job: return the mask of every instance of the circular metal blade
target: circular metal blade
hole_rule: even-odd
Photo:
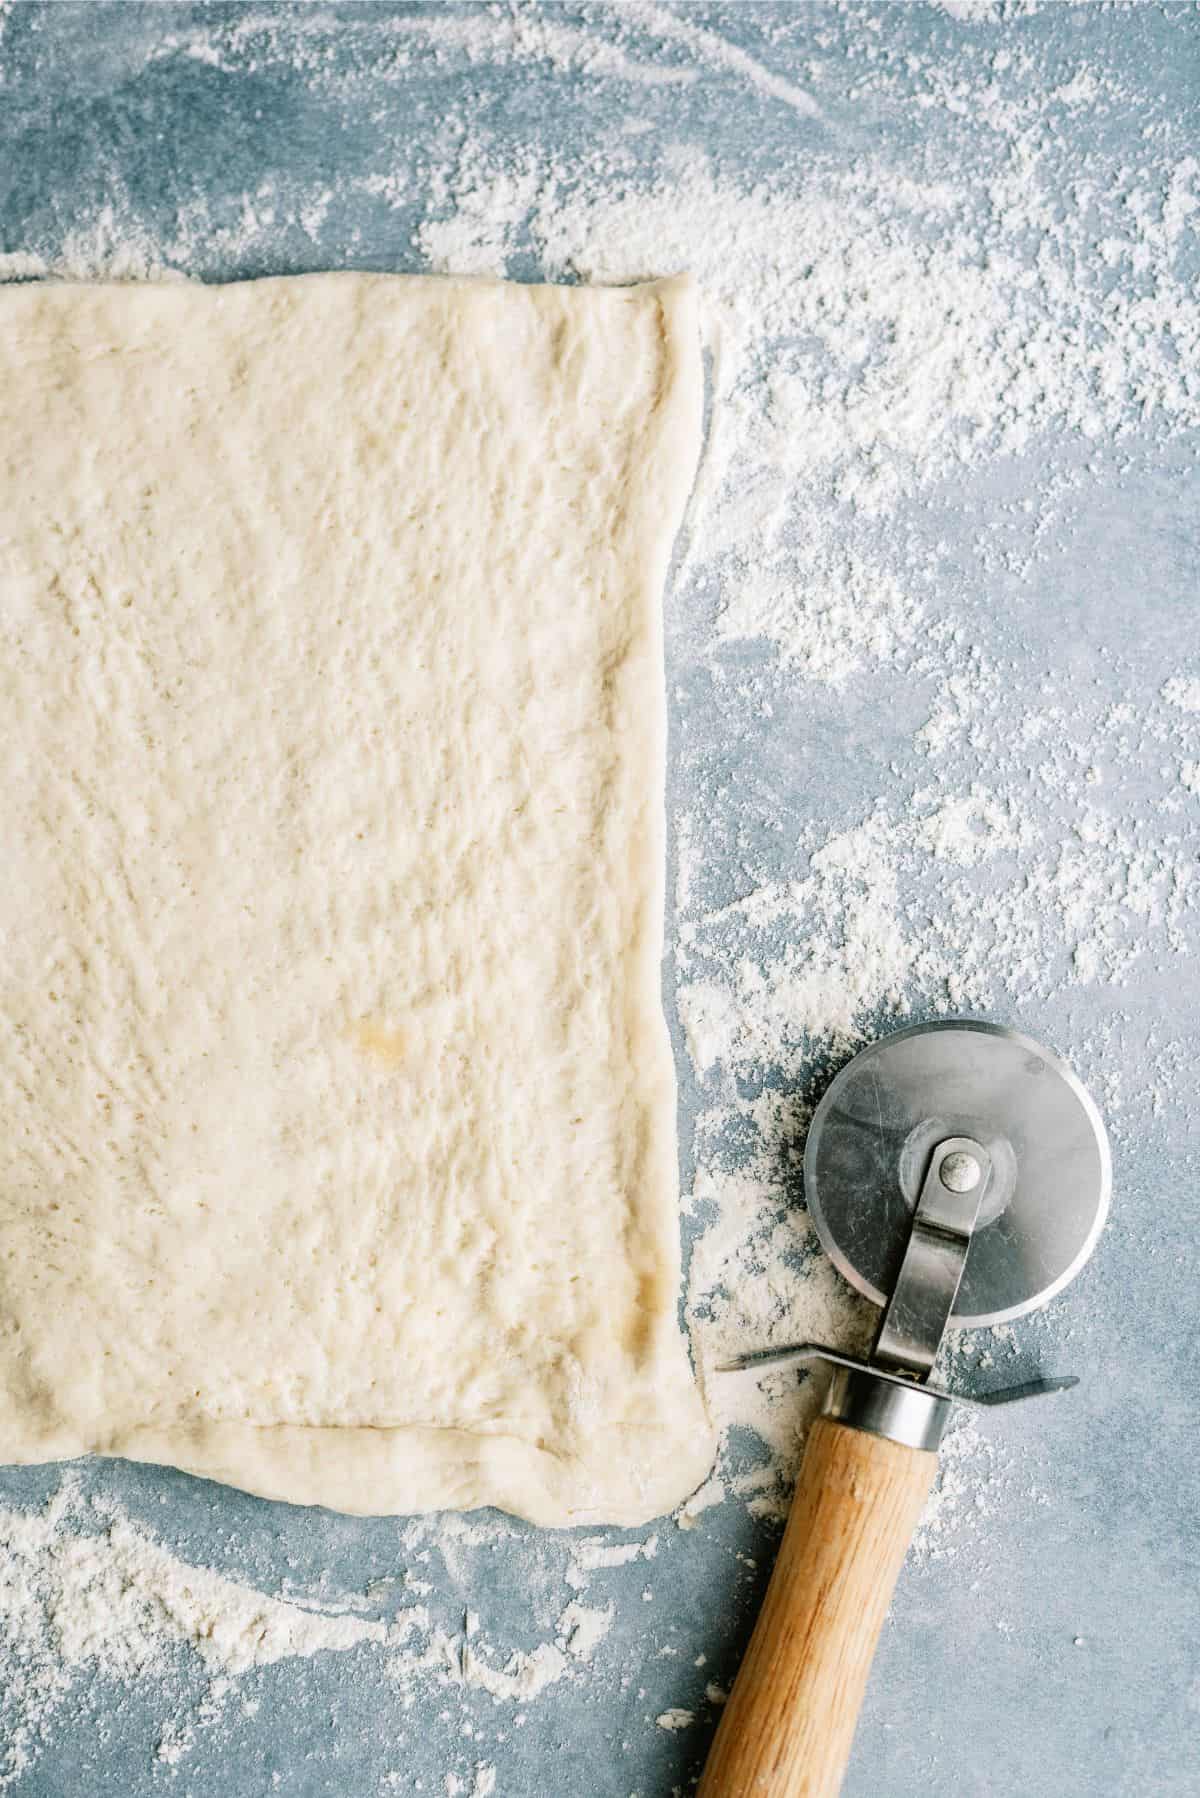
[[[994,1165],[951,1318],[951,1327],[982,1327],[1012,1320],[1042,1305],[1068,1284],[1088,1258],[1106,1220],[1111,1186],[1111,1160],[1107,1136],[1097,1108],[1069,1066],[1032,1039],[1002,1026],[956,1018],[904,1029],[872,1044],[839,1072],[814,1115],[805,1151],[805,1196],[820,1238],[835,1266],[863,1295],[884,1306],[896,1280],[932,1147],[949,1136],[975,1137],[989,1152]]]

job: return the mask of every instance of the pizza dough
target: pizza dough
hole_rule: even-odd
[[[714,1443],[677,1323],[678,1233],[673,1069],[660,1003],[664,709],[659,600],[699,450],[701,379],[693,291],[685,280],[614,291],[333,274],[222,287],[22,287],[0,294],[0,610],[3,723],[0,748],[0,1461],[39,1461],[92,1451],[172,1464],[271,1496],[369,1513],[496,1504],[540,1523],[639,1522],[677,1503],[705,1474]]]

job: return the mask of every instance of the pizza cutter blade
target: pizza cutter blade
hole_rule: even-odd
[[[1011,1322],[1051,1300],[1082,1268],[1103,1229],[1111,1191],[1111,1157],[1100,1113],[1069,1066],[1031,1038],[1004,1026],[955,1018],[896,1032],[863,1050],[832,1082],[813,1117],[805,1152],[806,1198],[822,1244],[843,1277],[884,1311],[872,1355],[864,1362],[813,1342],[749,1353],[734,1365],[741,1368],[825,1361],[833,1370],[821,1417],[810,1432],[792,1511],[757,1627],[717,1734],[697,1798],[834,1798],[840,1787],[874,1651],[895,1583],[936,1472],[937,1450],[956,1398],[929,1380],[946,1331]],[[988,1396],[982,1403],[1009,1403],[1077,1383],[1072,1379],[1040,1379]]]
[[[1094,1103],[1066,1063],[1021,1032],[989,1023],[949,1020],[895,1032],[865,1049],[841,1070],[824,1095],[809,1130],[804,1163],[807,1204],[823,1246],[840,1273],[873,1303],[883,1306],[894,1291],[911,1232],[913,1215],[934,1147],[950,1138],[972,1138],[986,1150],[990,1168],[948,1323],[953,1328],[984,1327],[1012,1321],[1045,1304],[1067,1285],[1088,1258],[1107,1218],[1112,1164],[1105,1129]]]

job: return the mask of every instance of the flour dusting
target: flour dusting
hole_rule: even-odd
[[[206,1568],[184,1563],[118,1511],[83,1502],[77,1483],[68,1479],[42,1510],[0,1512],[0,1788],[11,1785],[31,1765],[40,1733],[83,1675],[115,1683],[166,1677],[181,1650],[193,1654],[210,1677],[209,1704],[218,1707],[230,1679],[285,1659],[402,1641],[413,1618],[386,1623],[339,1615],[324,1615],[275,1599]],[[194,1740],[194,1731],[172,1719],[166,1726],[157,1751],[160,1758],[174,1765]]]
[[[117,1508],[96,1511],[69,1481],[45,1508],[0,1513],[0,1785],[16,1786],[88,1673],[162,1691],[156,1763],[169,1778],[267,1669],[322,1653],[381,1667],[405,1717],[445,1709],[465,1733],[441,1782],[448,1798],[503,1792],[500,1757],[523,1720],[588,1680],[637,1694],[645,1738],[699,1737],[725,1692],[662,1624],[680,1559],[784,1516],[821,1376],[719,1372],[740,1351],[809,1339],[863,1353],[879,1320],[823,1257],[802,1201],[803,1140],[816,1098],[838,1062],[889,1024],[952,1012],[1046,1021],[1101,1101],[1116,1143],[1165,1113],[1195,1064],[1195,1043],[1156,1028],[1130,1038],[1132,999],[1170,986],[1199,947],[1200,675],[1194,640],[1168,644],[1161,667],[1121,640],[1090,647],[1049,629],[1040,601],[1078,537],[1099,541],[1084,576],[1103,584],[1108,529],[1147,470],[1182,501],[1200,424],[1200,300],[1195,283],[1200,163],[1178,144],[1163,96],[1114,71],[1088,8],[1046,49],[1057,10],[1030,0],[938,0],[934,35],[907,43],[898,10],[815,6],[735,42],[679,7],[634,0],[620,8],[460,7],[423,11],[187,9],[158,23],[127,83],[182,69],[211,95],[287,82],[339,120],[393,117],[417,80],[433,82],[436,118],[415,150],[381,131],[337,171],[268,166],[246,189],[195,186],[152,214],[114,173],[104,200],[40,214],[25,239],[0,244],[0,278],[208,279],[310,266],[361,266],[620,283],[688,268],[702,287],[712,426],[666,616],[673,745],[671,970],[686,1100],[686,1310],[700,1374],[725,1438],[713,1475],[654,1535],[544,1536],[495,1517],[415,1519],[396,1530],[394,1577],[372,1592],[267,1595],[181,1560]],[[994,1523],[1050,1502],[1013,1437],[986,1414],[958,1412],[913,1553],[916,1572],[951,1561],[962,1580],[981,1580]],[[1076,1348],[1043,1319],[948,1343],[944,1376],[963,1387],[1005,1385],[1026,1353]],[[746,163],[712,151],[692,107],[727,105],[765,153]],[[521,1639],[483,1626],[474,1608],[498,1568],[530,1605]],[[553,105],[564,92],[584,123],[578,137],[497,104],[499,77]],[[790,749],[816,717],[822,754],[853,773],[852,798],[833,803],[821,771]],[[23,22],[0,0],[0,78]],[[659,1697],[640,1700],[650,1657],[671,1674]],[[381,1790],[413,1790],[401,1753]],[[1070,1298],[1087,1354],[1087,1300]],[[743,1549],[721,1571],[756,1572]],[[1105,133],[1125,121],[1120,156]]]

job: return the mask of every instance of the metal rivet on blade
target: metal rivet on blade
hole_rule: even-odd
[[[971,1154],[957,1150],[947,1155],[940,1165],[939,1176],[943,1186],[956,1193],[966,1193],[974,1190],[980,1179],[981,1171],[978,1161]]]

